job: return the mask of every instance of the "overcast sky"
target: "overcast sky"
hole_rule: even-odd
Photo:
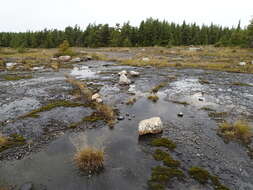
[[[90,23],[94,23],[101,24],[108,23],[111,25],[115,25],[115,23],[122,23],[129,20],[132,25],[138,25],[141,20],[151,17],[172,22],[180,23],[184,20],[189,23],[194,22],[201,25],[202,23],[208,24],[213,23],[225,26],[235,26],[240,19],[243,27],[248,24],[253,15],[253,0],[169,0],[126,0],[122,1],[118,0],[36,0],[1,0],[0,9],[0,31],[16,31],[37,30],[41,30],[45,28],[52,29],[52,28],[63,29],[67,26],[73,26],[77,23],[82,28],[87,26]]]

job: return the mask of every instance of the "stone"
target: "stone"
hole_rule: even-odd
[[[103,101],[100,94],[96,93],[97,94],[92,95],[92,100],[97,102],[98,103],[102,103]]]
[[[124,74],[125,75],[127,75],[127,71],[124,70],[118,73],[119,77],[120,76]]]
[[[125,119],[124,116],[118,116],[118,118],[116,119],[120,120],[124,120]]]
[[[202,48],[193,47],[189,47],[189,51],[202,51]]]
[[[71,56],[66,56],[68,55],[64,56],[60,56],[59,59],[61,61],[66,62],[71,60]]]
[[[120,74],[119,84],[122,85],[127,85],[131,84],[131,80],[127,78],[128,77],[124,74],[122,74],[121,76]]]
[[[134,71],[130,71],[129,74],[134,77],[139,76],[141,74],[138,72]]]
[[[19,190],[33,190],[33,184],[30,182],[28,182],[20,186]]]
[[[253,60],[252,59],[251,64],[253,64]]]
[[[204,101],[204,98],[200,97],[199,98],[198,100],[200,101]]]
[[[240,62],[239,65],[241,66],[245,66],[246,64],[246,62]]]
[[[179,118],[180,117],[183,117],[183,113],[181,112],[177,114]]]
[[[151,60],[147,57],[141,59],[143,60],[141,61],[148,62]]]
[[[77,62],[81,62],[83,60],[79,57],[75,58],[74,57],[71,61],[71,62],[76,63]]]
[[[138,131],[140,136],[141,135],[150,134],[154,134],[161,133],[163,130],[163,125],[161,120],[160,117],[151,117],[153,118],[146,119],[139,122]]]
[[[58,58],[54,58],[54,57],[49,60],[53,61],[58,61]]]
[[[10,69],[19,64],[17,63],[10,63],[12,62],[8,63],[5,64],[7,69]]]

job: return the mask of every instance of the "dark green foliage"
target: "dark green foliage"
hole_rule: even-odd
[[[111,27],[107,24],[89,24],[85,30],[81,30],[79,26],[67,27],[62,31],[54,29],[55,30],[48,30],[46,29],[42,31],[32,32],[31,31],[18,33],[8,32],[0,32],[0,46],[5,47],[11,47],[24,49],[25,48],[54,48],[59,46],[64,40],[68,41],[70,46],[85,47],[109,47],[107,46],[118,47],[154,46],[155,45],[167,47],[170,47],[174,45],[203,45],[214,44],[218,46],[238,45],[243,46],[253,46],[253,20],[246,30],[241,28],[239,23],[237,28],[230,28],[212,24],[209,26],[203,25],[198,27],[195,23],[191,24],[184,22],[181,24],[169,23],[166,21],[160,21],[157,19],[150,18],[142,21],[138,27],[131,26],[129,22],[122,24],[124,25],[117,24],[113,27]]]
[[[209,179],[210,174],[209,173],[209,172],[201,168],[195,167],[193,167],[189,169],[189,175],[200,183],[203,184],[207,183]]]
[[[157,166],[153,168],[152,169],[152,173],[151,178],[148,182],[149,189],[154,190],[161,190],[165,189],[166,182],[167,184],[171,179],[176,178],[179,180],[181,180],[183,179],[185,175],[184,174],[181,170],[174,168],[169,168],[161,166]]]
[[[174,150],[176,148],[176,144],[172,141],[166,138],[157,138],[153,140],[152,140],[151,144],[152,146],[165,147],[171,150]]]
[[[154,159],[158,161],[163,161],[164,165],[165,165],[169,167],[175,167],[175,168],[180,166],[180,162],[178,160],[174,160],[169,154],[170,153],[167,153],[161,150],[157,149],[153,155]]]

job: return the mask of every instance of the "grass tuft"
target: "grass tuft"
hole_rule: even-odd
[[[149,94],[148,99],[155,103],[156,102],[160,99],[159,98],[157,95],[153,94],[154,95],[150,95]]]
[[[93,172],[98,172],[102,170],[104,166],[104,151],[100,149],[96,149],[92,147],[87,147],[77,152],[74,156],[74,161],[76,165],[81,171],[95,173]]]
[[[161,83],[153,87],[151,90],[152,93],[157,93],[159,90],[167,85],[167,82],[161,82]]]

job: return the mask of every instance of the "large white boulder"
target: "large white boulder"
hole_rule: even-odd
[[[103,101],[100,94],[96,93],[97,94],[92,95],[92,100],[97,102],[98,103],[102,103]]]
[[[240,62],[239,65],[241,66],[245,66],[246,64],[246,62]]]
[[[124,74],[122,74],[120,75],[119,84],[122,85],[127,85],[131,84],[131,80],[127,78],[128,77]]]
[[[64,56],[60,56],[59,59],[61,61],[66,62],[71,60],[71,56],[66,56],[68,55]]]
[[[147,57],[141,59],[143,60],[141,61],[148,62],[151,60]]]
[[[138,128],[139,135],[151,134],[155,134],[160,133],[163,131],[163,125],[161,120],[160,117],[154,117],[140,121]]]
[[[140,73],[135,71],[130,71],[129,73],[130,75],[135,77],[140,75]]]
[[[127,71],[124,70],[120,72],[119,71],[118,75],[124,75],[122,74],[127,75]]]

